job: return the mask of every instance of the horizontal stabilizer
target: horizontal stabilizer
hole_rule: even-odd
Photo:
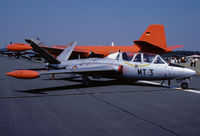
[[[184,47],[184,45],[175,45],[171,46],[166,47],[172,50],[179,48]]]
[[[168,52],[168,49],[164,49],[160,47],[157,46],[145,41],[141,41],[137,40],[133,42],[138,46],[139,46],[139,47],[141,51],[141,52],[146,53],[150,53],[159,54]]]

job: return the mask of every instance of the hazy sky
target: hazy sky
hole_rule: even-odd
[[[24,38],[38,37],[48,45],[64,45],[69,43],[69,41],[78,40],[78,45],[100,45],[111,44],[112,41],[119,45],[132,45],[134,40],[138,40],[149,24],[164,24],[165,28],[167,43],[169,45],[184,45],[186,46],[180,50],[200,50],[200,0],[0,0],[0,46],[3,47],[11,41],[14,42],[20,42],[24,43]]]

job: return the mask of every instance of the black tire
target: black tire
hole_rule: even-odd
[[[182,84],[181,82],[181,88],[184,89],[188,89],[189,87],[188,83],[187,82],[183,82]]]

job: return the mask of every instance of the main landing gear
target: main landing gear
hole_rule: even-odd
[[[90,80],[87,75],[82,75],[82,82],[83,86],[89,86],[90,84]]]

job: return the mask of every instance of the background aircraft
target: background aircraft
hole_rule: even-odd
[[[51,70],[40,71],[24,70],[16,70],[5,74],[17,78],[28,79],[32,79],[37,78],[41,75],[52,74],[62,74],[73,73],[82,75],[83,83],[84,85],[88,85],[89,81],[88,77],[95,77],[93,78],[100,77],[120,79],[141,80],[141,79],[146,80],[169,80],[168,84],[170,85],[170,81],[173,79],[181,80],[181,88],[188,88],[188,79],[197,73],[194,70],[173,64],[168,64],[163,58],[158,55],[142,53],[136,53],[132,56],[128,56],[124,51],[123,53],[119,52],[109,55],[105,58],[96,58],[82,59],[68,60],[73,50],[76,45],[76,42],[67,48],[56,58],[55,58],[39,46],[37,45],[41,42],[36,39],[29,39],[31,40],[26,40],[33,48],[36,52],[40,54],[49,62],[47,66],[55,69]]]
[[[75,58],[82,57],[80,58],[95,57],[104,57],[112,53],[116,52],[120,50],[126,52],[138,52],[159,54],[170,52],[174,49],[177,48],[183,47],[183,45],[169,46],[167,48],[167,44],[164,29],[164,25],[149,25],[149,26],[140,38],[140,39],[132,42],[136,43],[131,46],[76,46],[71,56],[71,58]],[[31,45],[19,43],[15,43],[7,46],[7,49],[11,51],[22,51],[32,49]],[[43,45],[40,45],[40,46],[54,56],[56,56],[60,54],[67,46],[51,46],[51,47]]]

